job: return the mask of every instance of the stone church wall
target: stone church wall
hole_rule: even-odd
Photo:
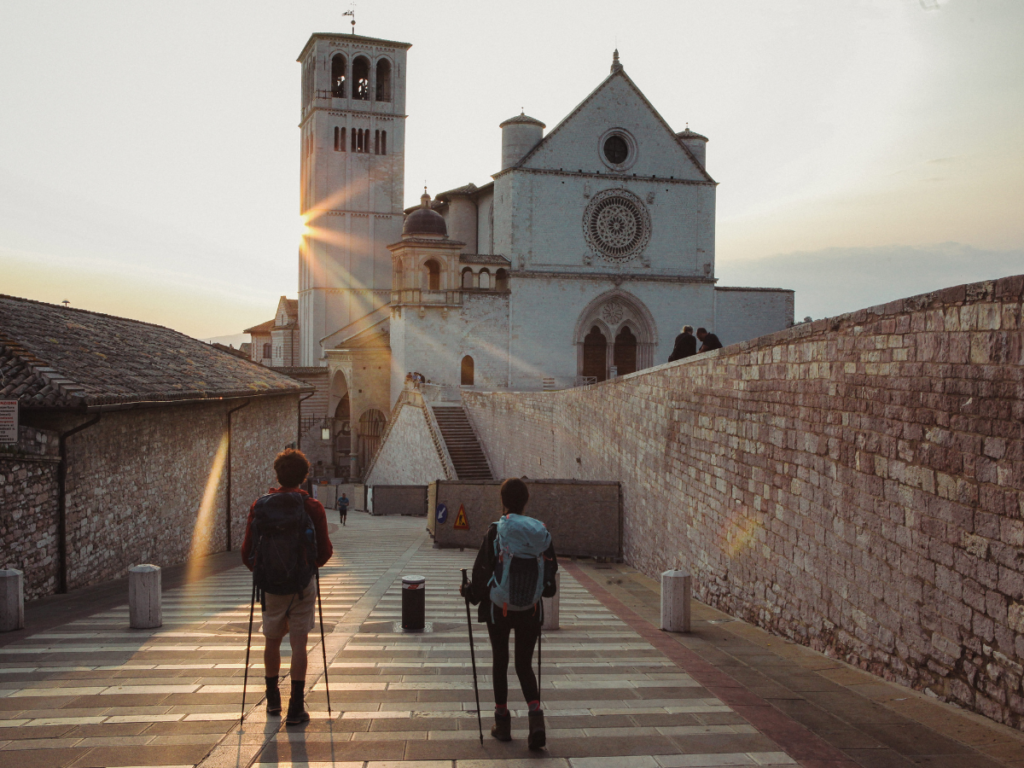
[[[105,412],[97,423],[67,439],[68,467],[66,506],[68,589],[72,590],[125,576],[129,565],[148,561],[165,567],[227,549],[227,412],[244,401]],[[34,431],[45,438],[42,455],[0,455],[0,541],[3,545],[1,563],[25,570],[27,600],[54,593],[57,588],[57,433],[86,422],[90,416],[61,416],[48,425],[55,431]],[[274,456],[295,439],[297,425],[296,396],[255,398],[232,416],[230,549],[240,549],[249,505],[277,482],[272,467]]]
[[[19,430],[19,442],[12,446],[0,446],[0,568],[17,568],[25,573],[25,599],[30,600],[54,592],[57,587],[57,500],[58,438],[56,433],[22,426]]]
[[[948,289],[821,321],[588,388],[549,393],[464,393],[464,400],[497,474],[622,481],[626,560],[651,576],[674,566],[690,569],[699,599],[791,639],[1019,728],[1024,727],[1024,431],[1024,377],[1021,311],[1024,276]]]

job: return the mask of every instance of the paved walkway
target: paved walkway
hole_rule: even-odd
[[[86,590],[63,622],[44,611],[29,611],[29,630],[0,640],[0,760],[2,768],[137,766],[227,767],[328,764],[365,768],[407,765],[421,768],[548,767],[568,768],[774,765],[965,768],[1024,767],[1024,736],[871,676],[697,604],[693,635],[672,635],[656,630],[658,585],[624,566],[564,563],[560,630],[544,633],[542,692],[548,727],[548,748],[540,757],[525,748],[525,717],[513,671],[509,686],[515,739],[506,745],[489,738],[490,656],[482,625],[473,624],[486,737],[479,744],[464,604],[458,597],[459,568],[471,566],[474,553],[432,549],[421,519],[373,518],[353,512],[345,529],[332,525],[336,554],[321,575],[332,714],[328,715],[320,644],[311,651],[309,707],[314,719],[305,728],[287,729],[262,713],[262,635],[254,634],[246,720],[239,726],[250,582],[248,572],[221,557],[203,576],[164,591],[164,627],[153,632],[127,629],[127,606]],[[426,575],[429,631],[410,635],[400,630],[400,576],[411,573]]]

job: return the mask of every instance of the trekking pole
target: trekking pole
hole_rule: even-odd
[[[252,628],[253,622],[256,591],[255,574],[253,580],[247,641],[242,701],[241,708],[240,725],[244,724],[245,706],[245,697],[246,693],[250,654]]]
[[[329,716],[332,714],[329,691],[328,668],[324,635],[322,601],[321,596],[319,574],[319,568],[316,572],[317,597],[319,613],[321,641],[324,665],[324,674]]]
[[[543,633],[544,611],[543,600],[541,600],[541,626],[538,637],[538,705],[541,701],[542,666],[542,641]]]
[[[474,688],[478,720],[479,737],[481,745],[483,745],[482,720],[480,709],[477,673],[475,658],[475,651],[473,642],[470,603],[468,595],[464,595],[466,603],[467,620],[473,675]],[[467,586],[467,569],[461,569],[463,589]]]

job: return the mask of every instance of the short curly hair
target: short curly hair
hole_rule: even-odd
[[[501,484],[500,493],[503,507],[511,513],[521,514],[529,500],[529,492],[525,482],[518,478],[508,478]]]
[[[281,487],[290,488],[298,487],[308,476],[310,465],[308,459],[301,451],[294,449],[286,449],[276,456],[273,466]]]

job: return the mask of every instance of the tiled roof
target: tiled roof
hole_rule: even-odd
[[[269,334],[274,327],[276,319],[272,319],[244,330],[243,333],[252,334]]]
[[[275,394],[309,391],[300,382],[175,331],[147,323],[13,297],[0,294],[0,398],[16,398],[26,407],[78,408],[121,404]]]
[[[459,255],[459,259],[460,263],[475,264],[497,264],[510,267],[511,263],[506,257],[495,254],[466,254],[464,253]]]

